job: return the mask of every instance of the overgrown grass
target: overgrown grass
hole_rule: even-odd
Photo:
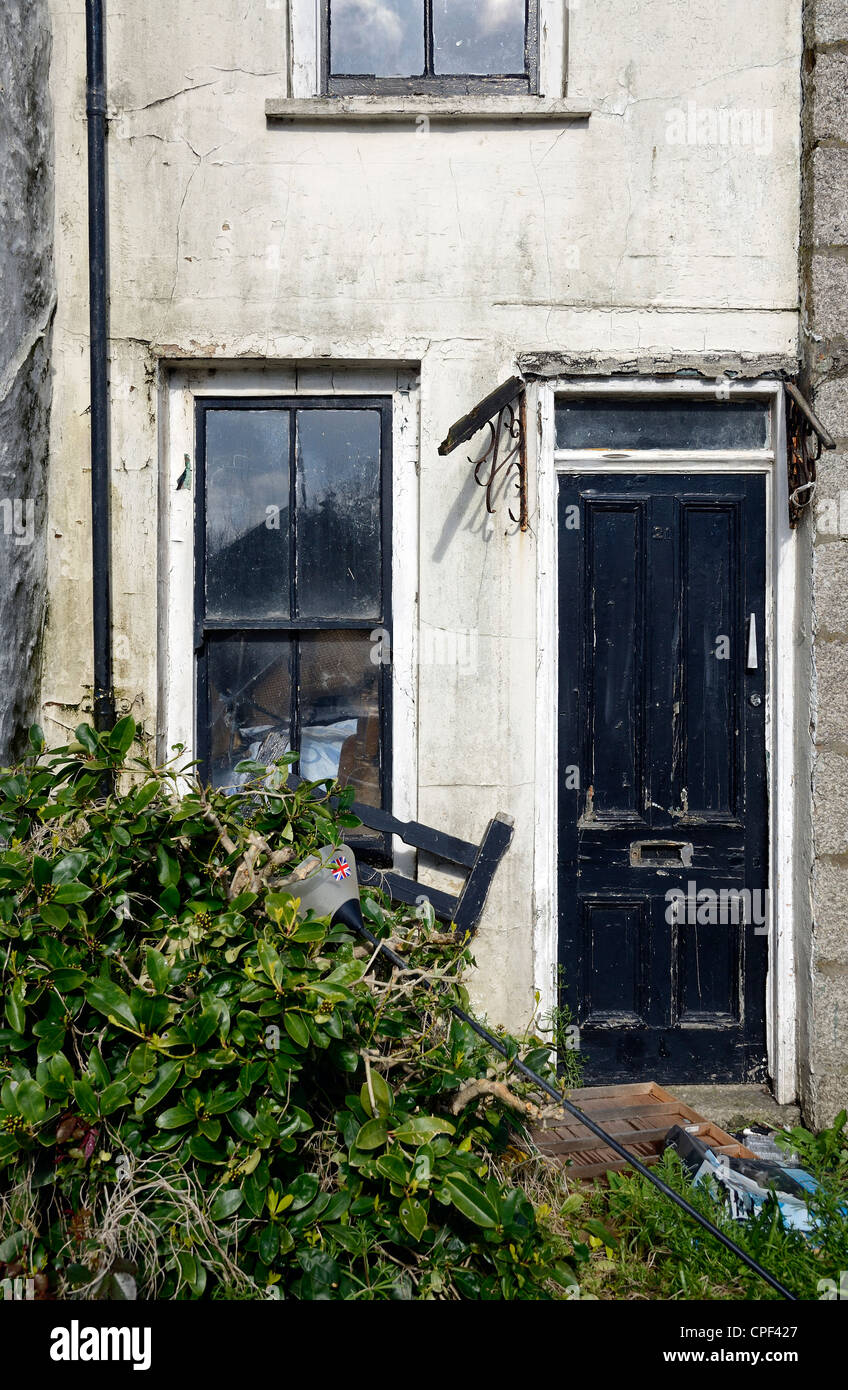
[[[569,1183],[568,1170],[539,1159],[525,1161],[521,1179],[549,1226],[569,1247],[569,1259],[577,1272],[582,1296],[604,1300],[776,1300],[779,1295],[640,1175],[633,1172],[608,1175],[607,1181],[581,1187]],[[703,1186],[694,1187],[678,1156],[669,1150],[653,1171],[802,1300],[828,1298],[839,1286],[840,1272],[848,1269],[848,1161],[843,1114],[830,1129],[817,1136],[799,1128],[787,1136],[821,1186],[808,1204],[817,1228],[811,1238],[784,1227],[775,1201],[767,1204],[758,1217],[744,1224],[728,1218],[720,1197]]]

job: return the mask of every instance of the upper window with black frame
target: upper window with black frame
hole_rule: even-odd
[[[538,60],[538,0],[323,0],[325,85],[328,94],[367,93],[455,94],[459,92],[536,92]]]
[[[332,778],[354,786],[357,800],[373,805],[389,806],[389,677],[380,654],[391,646],[390,572],[391,402],[385,398],[209,400],[197,404],[199,479],[197,517],[196,609],[198,754],[204,775],[213,785],[234,788],[247,779],[235,769],[244,759],[267,765],[291,750],[299,755],[293,770],[310,781]]]

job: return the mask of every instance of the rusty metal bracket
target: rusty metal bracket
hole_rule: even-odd
[[[789,524],[794,529],[813,500],[816,488],[816,466],[823,448],[831,450],[836,447],[835,442],[816,415],[799,389],[793,383],[785,382],[787,401],[787,453],[789,501]]]
[[[482,429],[488,429],[490,433],[489,443],[481,458],[476,461],[469,456],[469,462],[474,464],[474,477],[477,484],[485,488],[487,513],[494,513],[494,488],[499,475],[506,470],[505,477],[512,469],[516,470],[515,484],[519,500],[519,516],[509,509],[510,518],[523,533],[528,527],[526,442],[526,396],[523,379],[515,376],[485,398],[451,428],[437,451],[442,456],[447,455]]]

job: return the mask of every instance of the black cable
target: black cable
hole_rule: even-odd
[[[797,1297],[740,1247],[700,1213],[678,1193],[656,1176],[604,1129],[535,1072],[518,1059],[510,1059],[507,1047],[458,1005],[448,1003],[451,1012],[511,1063],[514,1068],[550,1096],[568,1113],[593,1133],[666,1196],[692,1218],[788,1301],[798,1301]],[[357,904],[352,903],[341,908],[335,918],[352,927],[381,952],[396,966],[406,971],[410,970],[407,962],[370,932],[361,921],[355,922]],[[428,989],[434,989],[432,982],[421,979]],[[347,906],[354,908],[350,913],[344,911]]]

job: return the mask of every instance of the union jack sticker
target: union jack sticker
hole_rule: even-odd
[[[342,855],[338,855],[335,859],[331,861],[330,867],[333,880],[339,882],[350,877],[351,871],[349,863]]]

